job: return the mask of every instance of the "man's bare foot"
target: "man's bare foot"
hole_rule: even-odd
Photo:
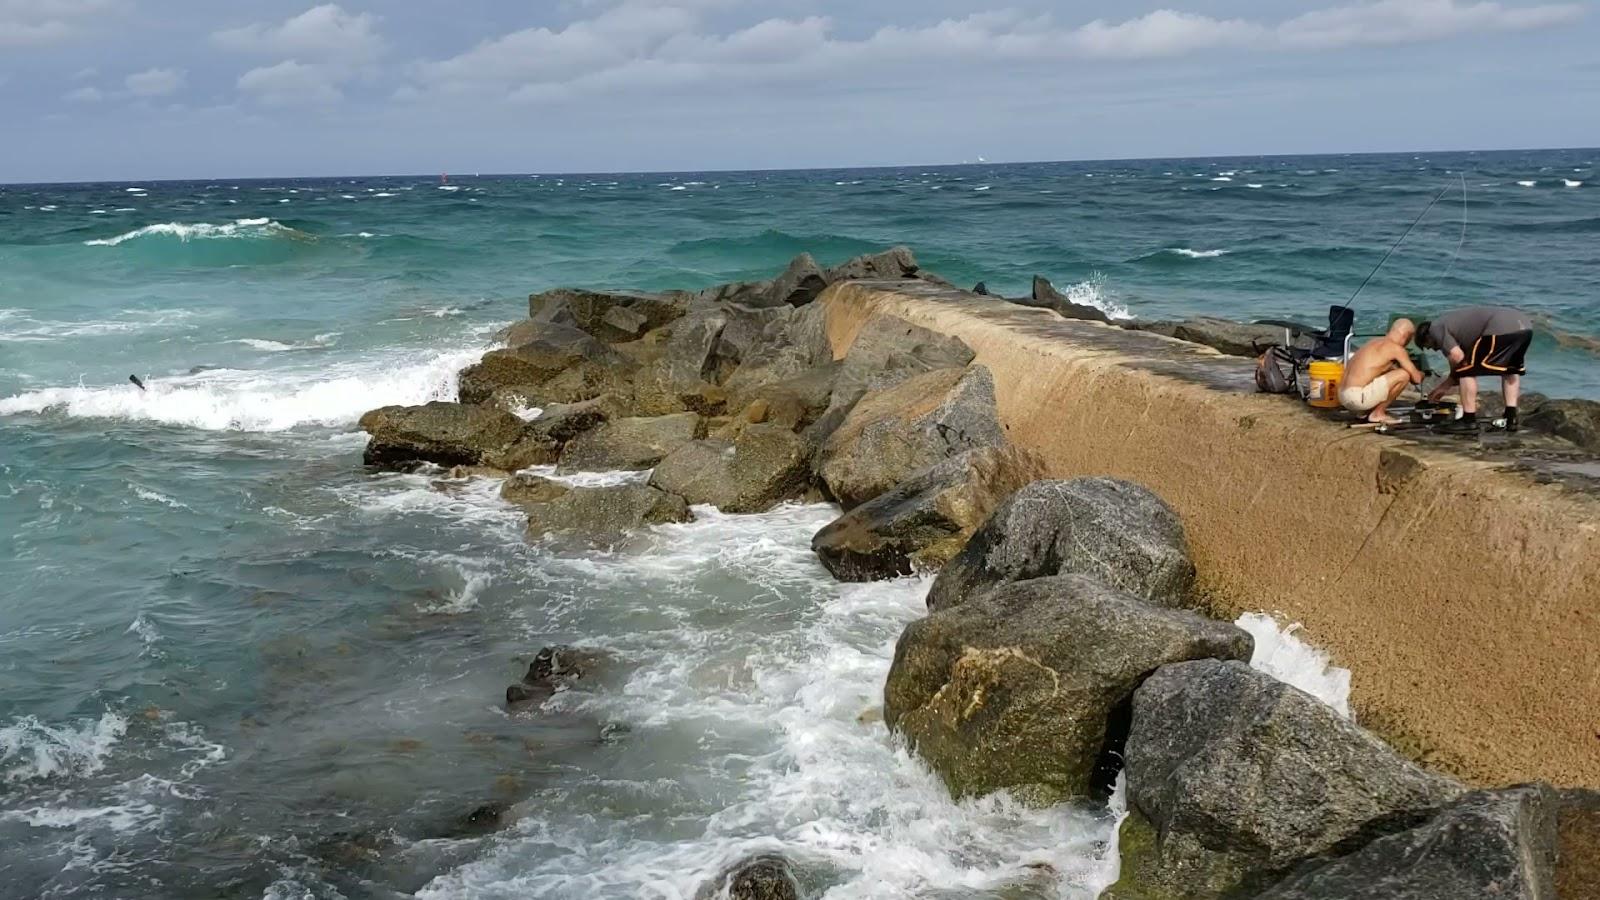
[[[1391,426],[1402,424],[1402,420],[1384,413],[1371,413],[1365,419],[1365,421],[1374,424],[1388,425]]]

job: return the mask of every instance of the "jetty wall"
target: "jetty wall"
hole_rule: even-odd
[[[1258,610],[1304,626],[1303,636],[1354,672],[1352,701],[1358,720],[1423,763],[1477,784],[1494,785],[1542,779],[1563,786],[1600,786],[1600,499],[1588,489],[1543,478],[1506,461],[1354,431],[1316,416],[1296,401],[1251,393],[1248,362],[1159,336],[1074,320],[934,285],[912,282],[857,282],[832,286],[823,296],[829,340],[840,357],[869,316],[884,315],[964,340],[994,375],[1001,419],[1012,441],[1043,456],[1052,477],[1106,475],[1143,483],[1165,498],[1183,517],[1208,611],[1223,619]]]

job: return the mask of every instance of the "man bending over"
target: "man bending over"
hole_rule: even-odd
[[[1401,421],[1387,414],[1388,408],[1410,384],[1421,384],[1423,376],[1410,359],[1405,347],[1416,334],[1416,327],[1409,319],[1402,318],[1396,320],[1385,335],[1364,345],[1349,359],[1339,396],[1342,405],[1350,411],[1365,414],[1365,421],[1377,424],[1397,424]]]
[[[1501,376],[1506,417],[1494,424],[1511,432],[1518,429],[1518,404],[1520,392],[1520,376],[1525,373],[1525,357],[1532,340],[1532,324],[1526,315],[1514,309],[1487,307],[1469,307],[1448,312],[1418,327],[1418,346],[1443,352],[1451,364],[1452,374],[1429,394],[1434,401],[1442,397],[1459,383],[1463,417],[1436,430],[1460,434],[1477,434],[1478,377]]]

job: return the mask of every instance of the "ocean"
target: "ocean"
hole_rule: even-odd
[[[327,898],[691,897],[705,878],[742,854],[781,848],[827,897],[1090,897],[1116,877],[1115,810],[1027,809],[1002,796],[956,804],[875,718],[895,638],[922,610],[926,578],[852,587],[834,583],[809,552],[809,537],[836,513],[814,504],[657,528],[622,549],[586,554],[524,542],[519,518],[490,483],[363,471],[358,415],[376,406],[454,397],[454,373],[492,345],[498,328],[526,313],[526,293],[564,284],[662,289],[768,277],[803,250],[828,263],[903,242],[936,274],[1020,296],[1035,273],[1116,316],[1320,317],[1346,298],[1431,200],[1443,197],[1357,300],[1358,330],[1464,303],[1517,304],[1540,322],[1527,387],[1552,395],[1599,398],[1600,150],[1027,164],[826,171],[630,175],[362,177],[0,187],[0,771],[0,897]],[[563,694],[537,716],[507,714],[500,698],[542,645],[603,647],[619,660],[612,682]],[[1287,636],[1259,661],[1335,700],[1348,686]],[[501,810],[499,831],[478,826],[473,811]]]

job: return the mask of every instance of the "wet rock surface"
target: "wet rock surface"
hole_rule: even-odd
[[[1168,505],[1147,489],[1127,482],[1104,478],[1034,481],[1007,500],[943,569],[929,592],[929,609],[938,610],[962,603],[1003,583],[1058,574],[1077,573],[1092,576],[1150,602],[1168,606],[1185,606],[1195,575],[1180,520]]]
[[[689,442],[670,452],[654,469],[649,484],[685,498],[690,504],[709,504],[729,514],[763,512],[779,502],[801,496],[807,489],[812,446],[798,434],[783,425],[748,424],[732,439],[708,439]]]
[[[491,460],[503,462],[508,452],[528,436],[526,423],[510,413],[494,408],[437,401],[419,406],[390,406],[368,412],[360,419],[360,427],[370,435],[363,457],[365,464],[382,468],[409,470],[425,464],[452,466],[496,465]]]
[[[560,456],[559,470],[563,472],[629,470],[650,469],[672,452],[704,434],[704,422],[698,414],[692,411],[659,417],[633,417],[614,419],[580,435],[566,444]]]
[[[614,543],[645,526],[693,521],[693,516],[683,498],[644,484],[623,484],[595,487],[575,487],[551,501],[526,505],[529,515],[527,530],[530,539],[550,535],[574,536],[599,544]]]
[[[1125,757],[1130,806],[1148,821],[1158,838],[1149,855],[1127,860],[1124,878],[1155,890],[1153,897],[1209,898],[1268,887],[1307,857],[1341,854],[1424,822],[1462,790],[1454,781],[1426,772],[1313,697],[1241,662],[1206,660],[1164,666],[1135,691]]]
[[[801,896],[801,890],[788,860],[779,854],[761,854],[732,865],[702,887],[695,895],[696,900],[798,900]]]
[[[514,707],[525,706],[540,702],[559,692],[598,682],[619,670],[619,661],[609,652],[599,649],[557,645],[543,647],[530,663],[528,671],[519,682],[508,687],[506,691],[507,704]]]
[[[1124,735],[1116,714],[1148,675],[1168,663],[1204,658],[1249,659],[1254,641],[1243,630],[1184,611],[1156,607],[1085,576],[1066,575],[1014,583],[910,624],[901,635],[885,689],[885,720],[959,796],[975,796],[1006,788],[1039,802],[1084,797],[1097,793],[1094,776],[1103,754],[1119,752]]]

